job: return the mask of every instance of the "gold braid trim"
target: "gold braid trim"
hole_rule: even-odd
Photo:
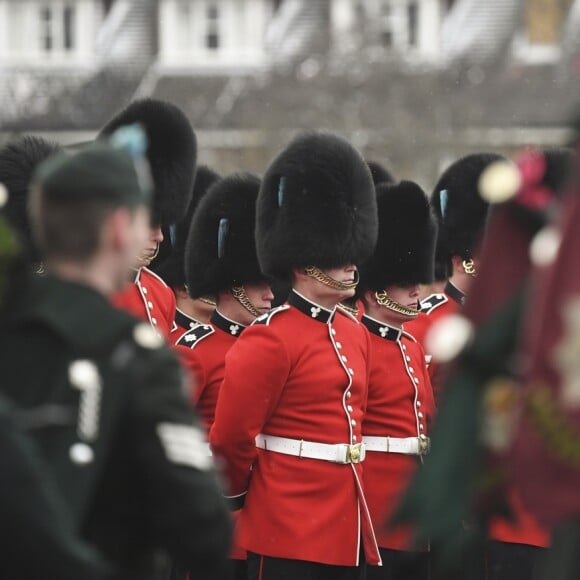
[[[381,292],[375,292],[375,299],[379,305],[398,313],[406,316],[412,318],[416,318],[419,314],[421,310],[407,307],[391,299],[387,294],[385,290]]]
[[[553,393],[546,387],[537,386],[532,391],[526,403],[526,411],[535,428],[542,437],[553,455],[562,461],[576,467],[580,466],[580,430],[569,423],[568,419],[555,403],[553,399]]]
[[[262,314],[253,304],[249,299],[243,286],[236,286],[231,289],[232,294],[245,309],[250,312],[253,316],[258,317]]]
[[[355,271],[355,280],[351,283],[344,283],[332,278],[323,272],[318,268],[314,266],[307,266],[305,269],[305,273],[309,276],[314,278],[325,285],[335,289],[343,291],[346,290],[351,290],[356,288],[359,282],[359,276],[358,271]]]
[[[198,299],[199,301],[211,306],[216,307],[217,305],[216,300],[208,296],[204,297],[199,297]]]
[[[357,317],[359,313],[359,308],[356,306],[352,306],[347,304],[343,302],[342,302],[338,304],[338,307],[355,317]]]

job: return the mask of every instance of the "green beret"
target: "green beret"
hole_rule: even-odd
[[[152,196],[152,184],[147,163],[144,158],[104,141],[98,141],[72,154],[64,153],[52,157],[40,165],[36,173],[34,182],[40,186],[45,196],[52,201],[71,202],[89,200],[104,200],[116,205],[133,207],[142,204],[149,204]]]

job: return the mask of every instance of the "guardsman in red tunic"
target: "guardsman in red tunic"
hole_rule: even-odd
[[[363,462],[365,455],[361,427],[367,400],[370,346],[370,335],[357,320],[336,307],[339,302],[353,295],[358,279],[356,265],[370,256],[377,236],[376,198],[370,173],[360,154],[346,141],[331,134],[312,132],[298,137],[270,164],[262,183],[257,206],[256,239],[259,262],[264,273],[293,281],[288,303],[261,317],[244,332],[227,354],[225,376],[220,391],[210,441],[215,455],[224,461],[232,498],[243,504],[238,522],[240,542],[248,551],[248,579],[257,580],[286,578],[346,580],[364,578],[365,562],[378,565],[380,558],[363,488]]]
[[[401,497],[429,448],[429,429],[434,411],[434,400],[423,349],[412,336],[403,331],[403,324],[418,316],[419,285],[431,282],[433,277],[436,222],[425,194],[416,183],[403,181],[396,185],[378,185],[377,192],[379,223],[379,237],[373,256],[360,268],[360,281],[357,293],[362,299],[365,309],[362,321],[371,334],[371,365],[367,411],[363,421],[363,440],[367,453],[364,468],[364,486],[372,519],[379,533],[378,540],[383,567],[369,566],[366,577],[370,580],[427,580],[429,576],[428,551],[412,551],[412,530],[407,527],[386,530],[386,524],[397,507]]]
[[[147,99],[134,102],[112,119],[100,133],[106,137],[121,127],[136,124],[142,125],[147,135],[148,145],[147,155],[155,187],[150,239],[147,246],[138,258],[134,280],[113,297],[113,303],[118,307],[151,324],[159,333],[168,338],[174,325],[176,303],[174,294],[164,281],[148,267],[156,256],[163,238],[162,227],[177,223],[184,215],[191,196],[194,180],[196,157],[196,138],[188,119],[178,107],[166,102]]]
[[[447,263],[451,276],[445,285],[444,292],[432,294],[423,299],[421,303],[421,314],[413,321],[405,325],[405,329],[421,343],[430,362],[429,371],[432,381],[435,397],[439,395],[444,369],[432,360],[427,338],[428,331],[437,320],[460,311],[471,283],[477,272],[477,258],[476,251],[483,234],[488,212],[488,203],[483,200],[479,194],[478,184],[481,174],[492,162],[502,159],[499,155],[482,153],[469,155],[455,162],[443,173],[432,194],[431,203],[439,224],[436,255],[439,262]]]
[[[175,343],[183,364],[190,372],[194,382],[190,398],[197,408],[208,431],[213,423],[219,389],[224,376],[226,354],[242,334],[245,328],[259,316],[269,312],[273,295],[268,281],[261,271],[257,260],[254,237],[256,204],[261,179],[251,174],[237,174],[225,178],[214,184],[195,211],[190,232],[185,246],[187,287],[192,299],[209,295],[216,296],[217,305],[208,324],[198,324],[183,332]],[[234,561],[235,579],[247,580],[246,553],[235,539],[231,557]]]
[[[151,266],[152,270],[160,276],[174,292],[176,300],[175,325],[170,335],[170,344],[174,344],[187,330],[200,323],[208,323],[211,315],[215,309],[215,297],[205,296],[194,299],[188,293],[185,275],[184,258],[186,242],[195,210],[211,186],[220,179],[219,175],[207,166],[201,166],[197,168],[192,196],[185,215],[174,227],[164,229],[164,240],[160,247],[160,253]]]

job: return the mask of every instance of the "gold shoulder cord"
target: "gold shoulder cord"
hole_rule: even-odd
[[[252,303],[249,299],[243,286],[234,286],[231,290],[232,294],[245,309],[250,312],[253,316],[258,317],[262,314]]]
[[[388,297],[388,296],[385,290],[381,292],[375,292],[375,298],[378,304],[393,311],[404,315],[410,317],[415,318],[420,314],[420,310],[411,308],[404,306]]]
[[[307,266],[305,269],[305,273],[309,276],[332,288],[339,290],[351,290],[356,288],[359,282],[359,276],[358,271],[355,271],[355,280],[351,283],[343,283],[332,278],[323,272],[318,268],[314,266]]]

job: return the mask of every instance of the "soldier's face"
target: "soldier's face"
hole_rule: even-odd
[[[245,284],[244,288],[249,299],[254,306],[263,313],[268,312],[271,308],[271,304],[274,298],[274,296],[271,287],[267,282],[256,284]]]
[[[139,207],[134,212],[129,226],[128,239],[128,257],[129,269],[135,266],[136,257],[143,256],[150,244],[150,213],[148,208],[144,207]]]
[[[420,294],[420,285],[404,286],[393,286],[395,285],[384,288],[391,299],[408,308],[418,309],[418,302]]]
[[[357,279],[357,270],[356,266],[351,264],[338,268],[328,269],[322,270],[325,274],[334,280],[344,284],[351,284]],[[355,289],[341,289],[341,290],[325,286],[327,290],[336,294],[339,302],[355,295]],[[319,286],[323,284],[319,282]]]

